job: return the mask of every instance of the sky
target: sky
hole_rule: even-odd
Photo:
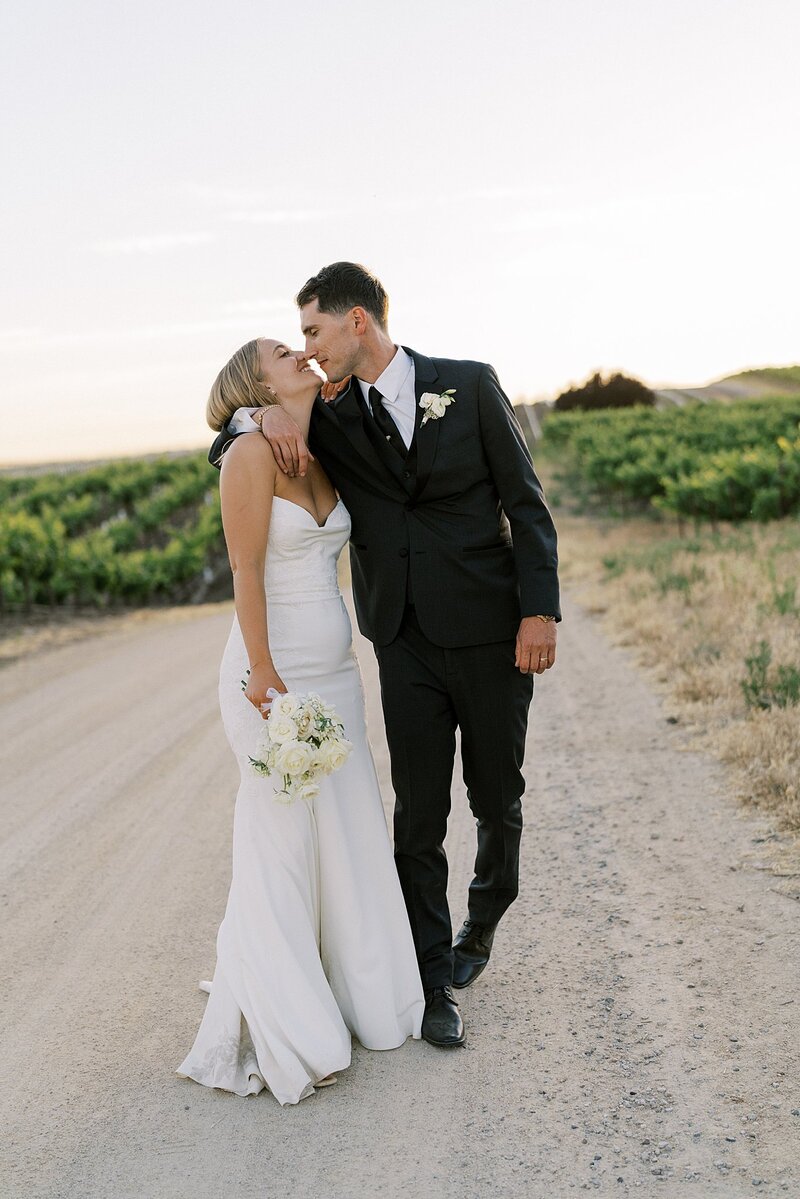
[[[58,461],[207,445],[204,405],[215,375],[239,345],[260,334],[300,344],[294,294],[323,264],[341,259],[366,263],[391,295],[390,331],[395,341],[432,355],[490,361],[512,399],[550,396],[596,369],[623,369],[655,385],[697,385],[746,367],[800,362],[799,269],[800,156],[798,152],[800,7],[795,0],[480,0],[405,0],[404,4],[217,0],[27,0],[4,7],[0,20],[0,80],[3,223],[0,235],[0,463]]]

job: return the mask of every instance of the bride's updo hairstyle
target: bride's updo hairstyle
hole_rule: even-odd
[[[259,374],[259,344],[257,339],[250,341],[237,350],[220,372],[211,388],[206,409],[207,424],[217,432],[227,425],[239,407],[265,407],[275,405],[278,401],[274,392]]]

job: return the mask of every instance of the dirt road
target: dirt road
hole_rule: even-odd
[[[500,928],[491,967],[462,1000],[470,1040],[463,1050],[445,1052],[416,1042],[388,1055],[360,1050],[338,1084],[294,1108],[280,1109],[267,1094],[245,1100],[201,1088],[173,1075],[193,1037],[205,1000],[195,984],[213,969],[214,939],[226,898],[236,770],[216,714],[216,671],[231,617],[227,608],[178,621],[160,618],[18,661],[0,671],[0,873],[2,877],[2,1195],[30,1199],[159,1199],[427,1196],[445,1199],[554,1199],[580,1192],[694,1197],[800,1194],[800,953],[797,904],[745,863],[763,828],[738,813],[719,766],[689,750],[625,650],[609,646],[592,618],[567,602],[557,669],[536,685],[528,758],[522,895]],[[460,921],[475,838],[462,787],[457,787],[449,842],[454,920]],[[376,753],[388,804],[390,796],[371,651],[360,642]]]

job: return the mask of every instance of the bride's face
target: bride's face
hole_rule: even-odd
[[[321,381],[319,376],[308,364],[310,359],[302,352],[290,350],[284,343],[270,339],[259,339],[259,370],[261,377],[272,389],[280,400],[294,400],[313,399],[319,389]]]

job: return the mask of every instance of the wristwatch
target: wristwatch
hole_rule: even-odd
[[[556,619],[556,617],[552,615],[547,615],[536,614],[532,618],[540,620],[547,623],[554,622]]]

